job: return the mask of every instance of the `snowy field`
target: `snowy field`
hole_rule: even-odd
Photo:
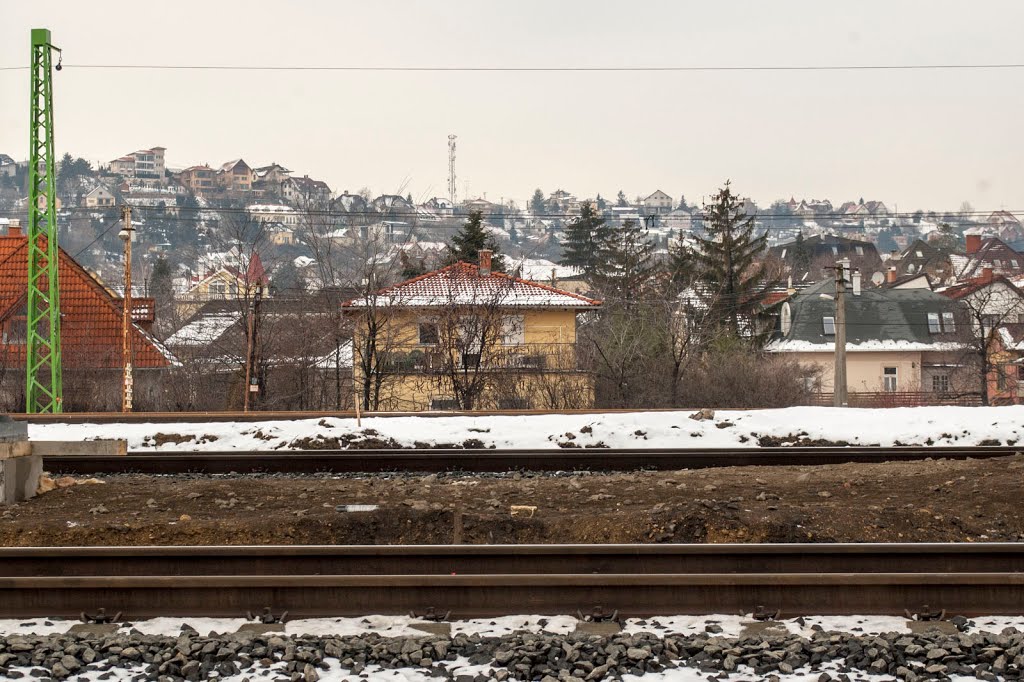
[[[820,441],[856,445],[1014,445],[1024,440],[1024,406],[988,407],[941,407],[878,409],[799,407],[769,410],[717,411],[713,418],[699,421],[689,418],[693,412],[635,412],[608,414],[526,415],[522,416],[380,417],[363,419],[359,428],[354,419],[331,418],[287,421],[155,424],[29,424],[29,439],[72,441],[103,439],[127,439],[129,450],[190,451],[217,450],[256,450],[365,447],[470,447],[532,449],[568,447],[651,448],[727,448]]]

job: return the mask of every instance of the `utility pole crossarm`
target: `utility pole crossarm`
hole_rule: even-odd
[[[51,55],[56,48],[52,45],[49,29],[32,29],[31,34],[31,74],[28,230],[27,234],[26,359],[26,413],[59,413],[63,411],[60,312],[58,271],[59,257],[56,216],[56,169],[54,150]]]

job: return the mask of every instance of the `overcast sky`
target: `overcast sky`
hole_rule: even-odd
[[[548,192],[560,187],[581,196],[645,195],[657,189],[698,201],[726,180],[764,206],[779,197],[884,200],[891,209],[955,209],[966,199],[977,209],[1024,210],[1024,70],[663,73],[479,73],[138,71],[66,69],[55,75],[56,149],[103,162],[139,148],[164,145],[172,168],[242,157],[253,166],[274,162],[327,181],[335,191],[411,192],[417,200],[447,193],[447,135],[458,134],[459,197],[515,198],[521,205],[537,186]],[[360,66],[601,66],[1024,63],[1024,4],[1021,0],[685,1],[517,0],[238,2],[88,2],[62,0],[34,3],[0,0],[0,67],[28,65],[30,28],[49,27],[68,64],[170,64]],[[0,71],[0,153],[27,157],[28,71]]]

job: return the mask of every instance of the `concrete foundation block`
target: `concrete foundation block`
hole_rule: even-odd
[[[748,621],[740,624],[742,628],[740,638],[761,636],[764,637],[777,636],[779,637],[789,635],[787,628],[782,623],[775,621]]]
[[[79,636],[96,636],[100,637],[114,635],[121,626],[116,623],[98,624],[92,623],[76,623],[68,630],[68,634]]]
[[[446,622],[428,622],[426,623],[419,623],[411,624],[410,627],[438,636],[451,637],[451,624]]]
[[[25,455],[16,457],[0,458],[0,505],[21,502],[34,497],[37,491],[42,471],[42,458],[35,455]],[[0,442],[0,446],[6,445]]]
[[[907,621],[907,626],[913,634],[923,634],[929,632],[937,632],[942,634],[953,635],[958,633],[956,626],[952,623],[948,621]]]
[[[261,634],[280,633],[285,633],[285,624],[244,623],[235,632],[240,633]]]
[[[575,627],[574,634],[588,636],[598,636],[605,637],[614,635],[620,633],[622,628],[620,624],[614,621],[594,622],[579,621]]]
[[[74,441],[44,441],[34,440],[30,442],[32,453],[45,457],[57,457],[65,455],[76,456],[92,455],[99,456],[127,456],[127,440],[110,440]]]

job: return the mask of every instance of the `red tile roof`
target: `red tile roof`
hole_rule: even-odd
[[[448,305],[497,305],[503,307],[542,308],[588,308],[600,306],[602,302],[553,287],[517,278],[503,273],[492,272],[481,276],[478,265],[461,262],[419,276],[380,290],[375,294],[380,305],[392,305],[412,307],[432,307]],[[354,308],[366,307],[367,303],[362,297],[344,302],[343,307]]]
[[[58,272],[60,289],[62,354],[64,367],[76,369],[119,369],[122,365],[122,299],[113,296],[102,283],[83,268],[70,255],[60,250]],[[19,322],[24,335],[24,319],[27,288],[27,238],[23,235],[0,235],[0,321],[4,334],[0,341],[0,361],[7,367],[16,367],[25,364],[25,347],[23,339],[20,343],[3,343],[9,333],[15,333]],[[132,337],[134,364],[137,368],[165,368],[177,363],[176,359],[155,339],[137,326],[133,324]]]
[[[969,280],[965,282],[947,287],[937,292],[946,297],[957,300],[964,298],[978,291],[996,283],[1001,283],[1007,286],[1014,291],[1020,296],[1024,297],[1024,293],[1020,292],[1011,280],[1001,275],[994,275],[990,278],[986,277],[980,277]]]

